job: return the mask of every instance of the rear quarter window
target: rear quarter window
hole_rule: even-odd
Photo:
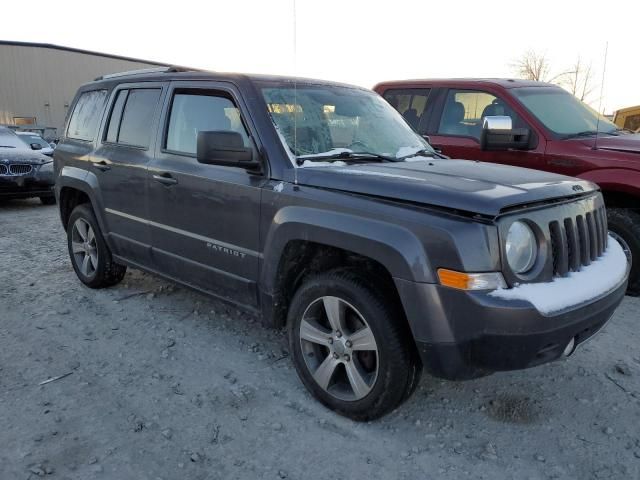
[[[96,90],[85,92],[81,94],[76,103],[72,113],[67,131],[67,137],[74,139],[89,141],[94,140],[104,110],[107,94],[107,90]]]

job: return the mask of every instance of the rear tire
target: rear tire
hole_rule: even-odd
[[[56,200],[55,196],[43,196],[39,197],[42,204],[45,205],[52,205],[56,204]]]
[[[631,254],[632,259],[632,263],[626,295],[635,296],[640,296],[640,213],[629,209],[619,208],[611,208],[607,209],[608,225],[609,230],[613,232],[622,239]]]
[[[402,314],[386,296],[381,296],[361,278],[349,270],[337,270],[309,277],[295,293],[289,309],[288,322],[289,344],[296,370],[305,387],[324,405],[341,414],[358,421],[365,421],[378,418],[392,411],[408,398],[417,385],[421,369],[414,353],[415,348]]]
[[[79,279],[90,288],[103,288],[113,286],[122,280],[126,272],[126,266],[118,264],[113,260],[111,252],[103,237],[94,214],[89,204],[82,204],[75,207],[70,216],[67,228],[68,249],[72,265]]]

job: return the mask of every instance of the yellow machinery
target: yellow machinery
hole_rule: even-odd
[[[614,122],[618,127],[626,129],[635,132],[640,132],[640,106],[635,106],[622,109],[616,111],[614,118]]]

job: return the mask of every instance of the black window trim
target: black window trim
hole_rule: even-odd
[[[143,151],[148,151],[154,148],[154,122],[158,113],[158,109],[163,105],[163,92],[167,84],[152,82],[147,83],[127,84],[117,85],[113,90],[109,102],[109,114],[107,119],[102,126],[101,139],[102,145],[112,146],[138,150]],[[159,97],[155,107],[150,127],[151,129],[149,142],[149,146],[140,146],[117,141],[115,142],[107,141],[106,137],[108,133],[109,125],[118,96],[120,91],[127,90],[127,98],[123,106],[123,114],[127,103],[129,96],[131,90],[144,90],[160,90]],[[123,116],[121,114],[120,122],[118,126],[118,133],[117,138],[119,138],[121,125]]]
[[[217,85],[201,85],[173,84],[169,90],[166,101],[167,103],[163,123],[163,127],[160,142],[160,151],[163,153],[182,157],[197,158],[197,154],[172,150],[166,148],[169,126],[173,105],[174,98],[176,94],[188,92],[197,92],[196,95],[209,96],[216,96],[229,99],[239,112],[240,120],[250,141],[255,154],[257,155],[259,150],[251,130],[248,126],[243,114],[243,110],[236,99],[236,97],[230,89],[226,89]]]
[[[102,88],[95,88],[84,90],[78,93],[73,105],[73,109],[70,111],[64,132],[64,138],[75,141],[90,143],[94,143],[99,136],[101,124],[106,110],[106,107],[109,103],[109,89],[104,87]],[[79,102],[83,95],[92,92],[96,92],[98,91],[102,91],[106,92],[105,101],[100,119],[97,124],[95,132],[92,139],[86,139],[74,137],[69,135],[69,130],[72,119]]]

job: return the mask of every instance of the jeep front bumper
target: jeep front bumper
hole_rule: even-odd
[[[425,368],[435,376],[448,379],[459,379],[472,378],[498,371],[528,368],[558,359],[573,338],[577,346],[596,333],[609,319],[624,297],[627,281],[627,276],[612,290],[591,302],[550,315],[541,314],[529,301],[497,298],[485,292],[473,292],[457,290],[434,284],[424,284],[395,279],[416,344]]]

